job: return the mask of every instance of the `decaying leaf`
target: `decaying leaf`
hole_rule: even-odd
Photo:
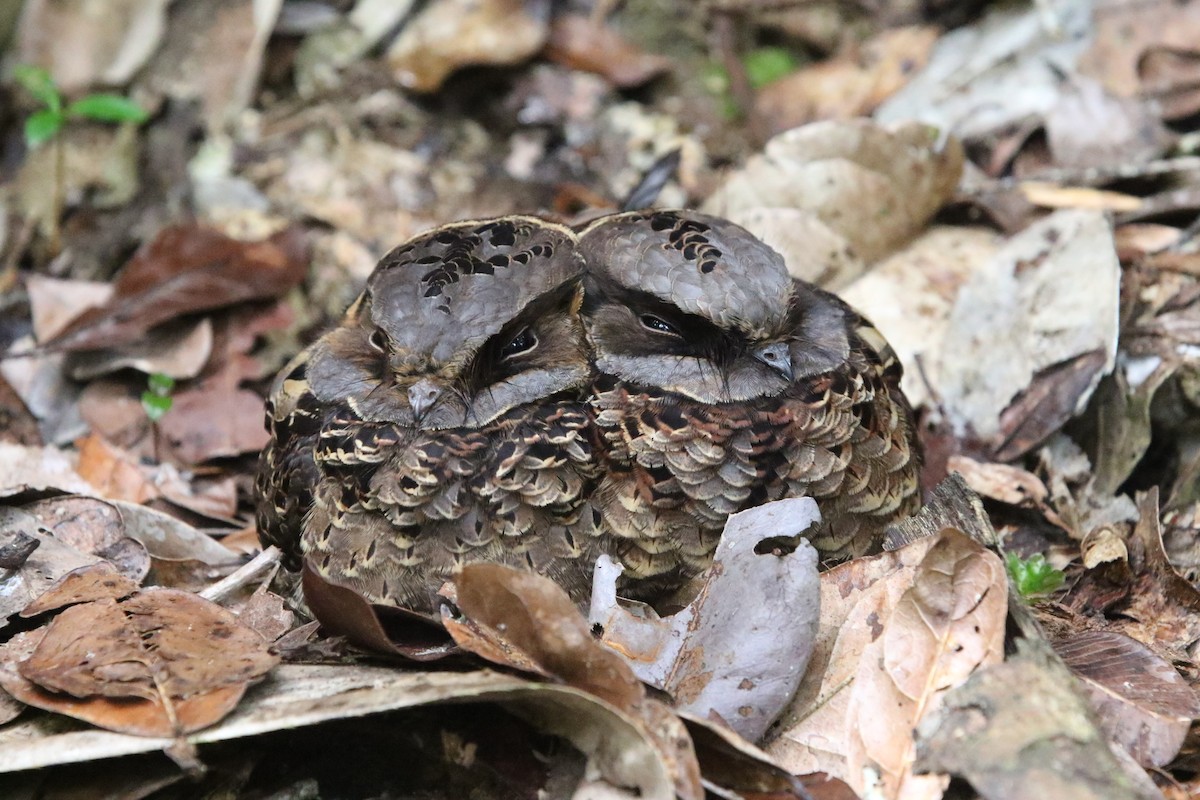
[[[1096,727],[1086,701],[1076,691],[1072,677],[1044,643],[1021,638],[1016,657],[977,672],[966,684],[947,693],[941,707],[926,717],[917,729],[918,763],[920,768],[951,773],[964,777],[985,800],[1021,800],[1032,797],[1084,797],[1106,800],[1147,799],[1161,797],[1143,773],[1144,786],[1136,784],[1110,751],[1103,733]]]
[[[600,697],[618,708],[630,710],[644,698],[643,688],[622,659],[595,641],[587,624],[565,592],[553,582],[539,575],[497,564],[478,563],[464,566],[455,581],[458,607],[467,618],[498,633],[505,642],[523,653],[545,674]],[[456,636],[456,641],[466,649],[472,649],[470,640]]]
[[[745,226],[783,254],[793,275],[834,288],[850,283],[862,265],[874,261],[916,235],[954,190],[962,170],[963,150],[956,140],[939,141],[938,132],[924,125],[908,124],[890,130],[864,120],[818,122],[779,134],[767,143],[761,155],[754,156],[703,204],[702,210],[727,217]],[[818,235],[815,254],[797,241],[794,232],[798,224]],[[844,266],[840,274],[830,274],[826,256],[844,252],[853,257],[840,259]]]
[[[106,728],[151,736],[174,736],[209,726],[231,711],[249,682],[259,679],[279,661],[267,650],[267,642],[224,609],[187,592],[154,587],[121,602],[108,598],[67,608],[36,634],[37,640],[28,656],[0,671],[0,685],[24,703],[83,719]]]
[[[1089,362],[1090,373],[1069,382],[1068,407],[1052,415],[1058,420],[1081,409],[1103,374],[1111,370],[1116,357],[1120,272],[1109,221],[1097,211],[1059,211],[1012,238],[987,265],[973,273],[960,289],[944,337],[938,374],[941,397],[957,430],[1006,441],[1019,426],[1011,422],[1001,428],[1001,414],[1042,370],[1092,352],[1103,353],[1103,360]],[[1035,435],[1047,433],[1042,425]]]
[[[869,115],[882,102],[902,87],[915,72],[925,65],[939,32],[933,26],[910,26],[884,30],[865,42],[852,44],[837,56],[800,70],[770,83],[760,89],[755,100],[755,112],[766,119],[771,131],[778,132],[817,120],[844,119]]]
[[[167,228],[137,252],[117,278],[113,296],[105,305],[84,312],[42,346],[52,350],[85,350],[112,347],[134,341],[155,326],[178,317],[249,301],[278,297],[304,278],[308,262],[306,238],[299,230],[291,227],[261,242],[240,242],[208,227],[179,225]]]
[[[1062,70],[1071,69],[1086,48],[1094,26],[1091,3],[1084,0],[1065,0],[1043,14],[1037,7],[993,5],[980,21],[956,29],[939,38],[926,67],[878,109],[875,117],[884,123],[919,120],[964,139],[981,138],[1051,112],[1062,93]]]
[[[60,492],[90,494],[95,489],[76,472],[70,460],[62,450],[52,447],[29,447],[0,441],[0,497],[9,497],[29,491],[41,492],[51,488]]]
[[[1055,651],[1068,667],[1081,679],[1083,688],[1096,710],[1101,728],[1115,741],[1127,749],[1140,764],[1149,767],[1163,767],[1176,756],[1193,721],[1200,717],[1200,698],[1170,663],[1139,642],[1119,633],[1100,631],[1084,631],[1051,642]]]
[[[936,537],[924,537],[899,550],[870,559],[858,559],[822,575],[822,618],[810,671],[767,751],[793,772],[822,770],[845,780],[859,792],[875,785],[888,796],[937,797],[945,779],[913,775],[913,740],[904,734],[937,707],[946,690],[962,683],[978,668],[1001,660],[1007,599],[1007,579],[1000,559],[958,531],[949,528]],[[877,785],[866,776],[876,775]]]
[[[209,536],[172,516],[145,506],[114,500],[112,504],[121,513],[125,535],[141,543],[153,558],[170,561],[195,560],[211,566],[228,566],[237,560],[236,554],[221,545]]]
[[[714,713],[747,740],[757,741],[790,700],[804,672],[813,644],[819,605],[815,550],[801,536],[821,519],[814,501],[806,497],[773,502],[729,516],[709,571],[695,600],[681,611],[661,621],[636,617],[616,604],[616,583],[620,570],[604,559],[598,564],[590,620],[604,629],[603,642],[626,658],[641,679],[670,693],[680,709],[704,718]]]
[[[548,34],[549,3],[542,0],[447,0],[426,6],[416,17],[408,22],[388,51],[387,60],[397,81],[404,87],[423,92],[436,91],[453,71],[469,65],[518,63],[535,54],[543,45]]]
[[[119,85],[125,83],[150,57],[162,36],[167,0],[120,0],[107,6],[104,14],[80,13],[81,6],[40,0],[25,3],[18,29],[19,62],[46,66],[50,69],[58,86],[68,92],[78,92],[96,85]]]
[[[22,609],[20,616],[26,618],[70,605],[105,599],[117,600],[126,597],[138,589],[138,583],[119,573],[114,566],[105,561],[78,568],[61,577],[58,581]]]
[[[304,596],[311,612],[326,630],[345,637],[357,645],[375,652],[398,656],[416,661],[433,661],[458,652],[457,646],[435,622],[427,617],[389,606],[373,605],[355,591],[324,578],[306,560],[302,572]]]
[[[8,624],[8,618],[20,611],[62,577],[73,570],[98,562],[100,558],[79,551],[42,531],[37,518],[19,509],[0,507],[0,547],[20,542],[26,548],[25,540],[32,539],[38,542],[38,546],[29,552],[18,567],[0,570],[0,630]]]
[[[550,60],[571,68],[600,74],[617,87],[628,88],[639,86],[670,69],[671,61],[664,56],[651,54],[633,46],[613,29],[600,24],[590,15],[563,13],[553,19],[543,55]]]
[[[989,228],[934,225],[902,249],[879,262],[839,294],[865,315],[884,335],[904,365],[903,390],[915,407],[928,400],[929,385],[938,386],[939,353],[952,309],[960,287],[976,269],[988,262],[1002,242],[1001,236]]]

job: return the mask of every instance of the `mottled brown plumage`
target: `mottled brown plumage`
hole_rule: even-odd
[[[780,256],[743,229],[727,221],[692,212],[628,213],[598,220],[581,233],[580,248],[588,265],[584,316],[598,372],[592,403],[605,441],[606,475],[593,498],[607,530],[620,539],[617,551],[630,570],[633,594],[648,594],[694,575],[708,565],[727,515],[768,501],[806,495],[816,498],[826,521],[809,537],[827,560],[838,560],[878,550],[886,523],[917,508],[919,458],[910,407],[899,389],[901,367],[885,341],[869,323],[830,293],[790,278]]]
[[[580,602],[587,600],[592,565],[600,549],[596,519],[586,502],[599,476],[588,407],[580,398],[589,380],[588,356],[579,316],[582,266],[571,231],[533,218],[511,217],[498,220],[447,225],[397,248],[382,259],[346,318],[285,369],[272,392],[267,418],[273,439],[260,460],[258,525],[262,541],[279,545],[294,568],[303,555],[320,574],[375,601],[426,611],[433,609],[434,594],[458,564],[486,559],[549,574]]]

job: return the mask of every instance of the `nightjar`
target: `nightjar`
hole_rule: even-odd
[[[597,371],[592,402],[605,445],[606,473],[593,498],[628,570],[632,596],[647,595],[687,579],[708,566],[727,515],[776,499],[809,495],[818,501],[824,522],[808,537],[826,560],[840,560],[879,550],[885,525],[919,506],[919,455],[911,409],[899,387],[902,367],[878,331],[838,298],[812,285],[791,278],[780,255],[738,225],[690,210],[623,213],[597,220],[581,232],[579,248],[587,264],[583,315]]]
[[[555,580],[579,602],[586,602],[600,541],[595,516],[585,504],[599,477],[588,407],[582,398],[590,379],[589,356],[580,317],[582,265],[571,230],[535,218],[515,216],[491,221],[450,224],[415,238],[385,255],[341,323],[298,356],[278,377],[266,412],[271,439],[259,462],[257,524],[263,543],[280,545],[292,569],[304,558],[324,578],[355,590],[372,601],[424,611],[433,609],[435,593],[458,564],[474,561],[500,562],[536,571]]]

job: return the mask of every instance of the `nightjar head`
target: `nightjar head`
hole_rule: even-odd
[[[584,318],[597,369],[631,384],[668,390],[702,403],[734,402],[778,395],[800,378],[833,369],[844,361],[849,351],[844,307],[827,295],[792,280],[780,255],[740,226],[726,220],[691,211],[646,211],[615,215],[595,221],[580,234],[580,249],[588,268]]]
[[[321,401],[345,400],[364,421],[394,423],[419,429],[476,428],[519,406],[584,386],[590,376],[587,350],[580,319],[582,265],[572,231],[535,218],[514,216],[487,222],[466,222],[445,226],[398,246],[382,258],[340,326],[315,343],[307,372],[313,394]]]

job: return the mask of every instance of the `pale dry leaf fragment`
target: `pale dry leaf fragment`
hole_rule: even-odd
[[[21,537],[28,537],[37,541],[38,545],[17,569],[0,569],[0,629],[6,626],[8,618],[21,610],[63,576],[75,569],[99,562],[99,558],[70,547],[42,530],[37,518],[19,509],[0,507],[0,548]]]
[[[26,618],[73,604],[96,601],[104,598],[116,600],[127,596],[138,589],[138,583],[118,572],[114,566],[104,560],[95,564],[78,568],[66,574],[30,603],[20,612],[20,616]]]
[[[997,131],[1049,113],[1060,100],[1063,91],[1062,72],[1071,69],[1086,48],[1093,28],[1092,3],[1087,0],[1062,0],[1046,6],[1050,14],[1042,14],[1043,6],[994,6],[977,22],[956,29],[940,37],[925,68],[876,110],[875,117],[883,123],[920,120],[967,140],[985,137]],[[1054,16],[1054,25],[1047,24],[1047,16]]]
[[[168,0],[83,0],[67,3],[50,0],[31,0],[24,5],[17,29],[16,44],[19,62],[47,67],[61,91],[73,94],[97,85],[110,86],[125,84],[150,57],[161,40]]]
[[[195,560],[211,566],[226,566],[238,561],[236,554],[221,545],[211,537],[176,518],[145,506],[115,500],[110,503],[119,510],[125,527],[125,535],[141,543],[153,558],[170,561]]]
[[[1039,372],[1094,351],[1103,357],[1079,389],[1070,412],[1083,407],[1101,376],[1112,370],[1116,354],[1120,289],[1120,267],[1113,243],[1111,224],[1101,212],[1064,209],[1036,223],[1010,240],[985,266],[973,273],[960,289],[945,333],[938,371],[938,387],[951,422],[958,431],[972,430],[983,438],[1001,435],[1001,413],[1028,387]]]
[[[947,693],[941,706],[923,720],[917,731],[918,765],[923,769],[952,773],[964,777],[985,800],[1022,800],[1033,797],[1099,800],[1147,800],[1162,797],[1143,772],[1140,784],[1125,770],[1109,748],[1071,674],[1042,641],[1019,639],[1017,656],[979,671],[964,685]]]
[[[872,321],[888,341],[904,366],[902,388],[915,407],[928,399],[927,379],[935,388],[939,382],[937,370],[944,333],[959,289],[974,271],[988,262],[1004,240],[996,231],[983,227],[933,226],[903,248],[874,265],[872,269],[840,292],[843,298]]]
[[[927,714],[938,708],[945,693],[966,681],[978,668],[1002,661],[1007,605],[1007,576],[1000,558],[960,532],[947,529],[930,548],[914,576],[912,585],[902,596],[883,626],[883,634],[866,647],[855,678],[847,723],[851,729],[847,781],[861,792],[870,786],[862,777],[875,770],[885,796],[902,798],[939,797],[947,784],[946,777],[914,775],[915,749],[910,733]]]
[[[103,306],[113,295],[113,284],[105,282],[62,279],[33,273],[27,277],[25,283],[28,294],[34,335],[38,342],[45,342],[52,338],[76,317],[88,308]]]
[[[1145,767],[1164,767],[1177,755],[1192,722],[1200,716],[1200,698],[1171,664],[1141,643],[1125,635],[1108,631],[1085,631],[1051,642],[1052,647],[1064,662],[1082,681],[1082,685],[1098,715],[1100,726]]]
[[[921,124],[905,124],[890,130],[867,120],[817,122],[773,136],[760,155],[753,156],[704,202],[702,209],[743,224],[781,252],[790,268],[798,270],[814,260],[789,237],[782,236],[778,210],[767,213],[763,209],[796,209],[811,217],[809,229],[822,232],[818,241],[823,252],[847,253],[855,258],[843,258],[845,273],[826,277],[826,284],[837,288],[858,276],[849,268],[873,262],[916,235],[956,188],[963,165],[962,147],[955,139],[941,140],[936,130]],[[761,232],[753,227],[755,221],[769,222]],[[847,244],[834,246],[839,238]],[[800,274],[807,279],[819,277]]]
[[[29,491],[44,491],[50,489],[65,493],[94,494],[94,488],[79,475],[65,452],[55,447],[31,447],[0,441],[0,498],[9,497]]]
[[[864,650],[880,633],[889,613],[912,582],[913,576],[934,538],[927,536],[904,548],[875,557],[855,559],[821,574],[821,610],[814,650],[796,695],[763,747],[769,755],[789,771],[796,774],[821,771],[845,779],[849,731],[846,720],[856,672]]]
[[[819,605],[819,585],[816,575],[817,553],[804,538],[792,543],[821,518],[814,501],[807,497],[772,502],[730,516],[697,598],[680,612],[659,621],[634,616],[616,604],[616,582],[620,571],[606,558],[598,566],[589,621],[604,628],[603,642],[624,657],[642,680],[671,693],[678,708],[701,718],[714,713],[747,740],[757,741],[792,698],[806,667],[815,637]]]
[[[501,65],[518,63],[536,54],[544,44],[548,35],[549,3],[544,0],[445,0],[428,5],[406,24],[387,52],[386,59],[396,80],[404,87],[422,92],[436,91],[450,74],[459,68],[471,65]]]
[[[1040,505],[1049,495],[1045,485],[1036,475],[1013,465],[984,462],[961,455],[950,456],[947,466],[948,470],[962,475],[967,485],[980,495],[1012,505]]]
[[[204,3],[172,3],[169,8],[166,31],[161,43],[145,69],[140,71],[135,86],[136,90],[185,102],[199,100],[208,130],[218,132],[250,104],[259,83],[265,49],[283,0],[209,0]]]

